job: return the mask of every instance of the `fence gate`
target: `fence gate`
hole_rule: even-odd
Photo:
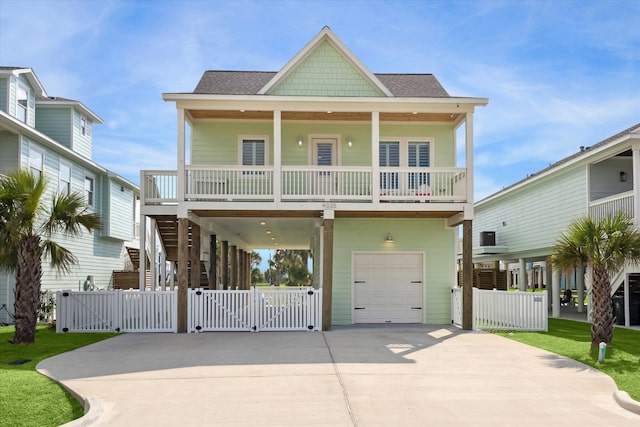
[[[263,289],[253,288],[249,290],[214,290],[188,289],[188,332],[217,331],[281,331],[304,330],[321,330],[322,298],[321,290],[311,288],[289,289]]]

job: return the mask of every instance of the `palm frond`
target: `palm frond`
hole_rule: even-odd
[[[99,215],[87,211],[82,194],[78,193],[65,194],[61,193],[53,196],[50,211],[42,227],[47,237],[52,237],[55,233],[59,233],[70,236],[78,236],[83,232],[83,228],[87,231],[92,231],[102,228],[101,220]]]
[[[77,259],[70,251],[51,240],[48,239],[43,241],[42,246],[44,256],[49,258],[51,267],[56,269],[58,273],[69,273],[73,265],[77,263]]]

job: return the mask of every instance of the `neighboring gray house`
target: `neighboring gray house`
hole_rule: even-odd
[[[101,231],[93,233],[85,233],[80,237],[72,239],[58,239],[63,245],[72,251],[79,261],[70,274],[61,276],[49,268],[46,259],[43,266],[43,289],[77,289],[83,285],[88,276],[92,276],[94,285],[105,289],[110,283],[112,271],[123,269],[123,243],[134,239],[134,205],[139,193],[138,187],[129,181],[105,169],[92,160],[92,133],[94,124],[101,124],[102,120],[79,101],[48,96],[32,69],[20,67],[0,67],[0,175],[19,168],[31,170],[35,174],[44,174],[49,180],[47,199],[56,191],[71,191],[82,192],[89,208],[101,215],[104,225]],[[14,301],[14,276],[1,271],[0,281],[0,322],[10,322]]]
[[[637,225],[640,217],[640,123],[590,147],[580,147],[578,152],[480,201],[475,204],[473,252],[474,264],[501,261],[503,266],[511,265],[517,274],[508,276],[511,284],[517,281],[520,288],[551,284],[553,291],[553,315],[559,314],[561,276],[559,272],[552,272],[546,261],[559,237],[575,219],[589,215],[594,218],[600,218],[609,213],[622,210],[629,214]],[[640,268],[627,267],[612,278],[612,295],[617,293],[618,317],[620,324],[623,320],[627,324],[640,324]],[[564,283],[579,291],[577,301],[581,303],[584,290],[582,275],[575,272],[564,277]],[[584,307],[578,303],[578,311],[584,311]]]

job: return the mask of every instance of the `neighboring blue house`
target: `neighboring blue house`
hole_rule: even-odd
[[[584,312],[582,301],[589,284],[583,281],[583,275],[578,272],[568,272],[552,271],[546,262],[560,236],[575,219],[588,216],[597,219],[618,211],[624,211],[638,225],[640,217],[640,123],[589,147],[579,147],[576,153],[476,203],[475,207],[473,253],[473,263],[495,263],[500,260],[505,269],[509,268],[508,282],[521,288],[545,286],[553,292],[553,316],[560,315],[560,290],[562,281],[577,292],[577,311]],[[620,324],[635,325],[640,324],[640,266],[628,266],[612,276],[612,287],[617,319]]]
[[[78,263],[69,274],[61,276],[49,267],[46,259],[43,266],[43,289],[56,290],[81,288],[89,275],[96,287],[105,288],[109,286],[113,270],[122,270],[124,266],[123,244],[134,239],[134,213],[135,201],[139,194],[139,188],[129,181],[109,171],[92,160],[93,125],[102,123],[101,119],[79,101],[48,96],[32,69],[19,67],[0,67],[0,175],[19,168],[31,170],[35,174],[43,174],[48,178],[49,188],[47,198],[56,191],[83,192],[88,207],[101,215],[104,225],[102,230],[94,233],[85,233],[80,237],[72,239],[58,238],[59,242],[72,251],[78,259]],[[0,322],[9,322],[13,313],[14,295],[14,275],[1,272],[0,280]]]

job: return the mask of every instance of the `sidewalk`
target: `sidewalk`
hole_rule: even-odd
[[[617,387],[609,377],[579,363],[492,334],[422,326],[383,325],[379,327],[346,327],[327,332],[160,334],[126,334],[42,361],[37,368],[91,401],[90,422],[75,421],[75,425],[116,426],[298,426],[302,425],[331,426],[507,426],[612,425],[621,426],[640,426],[640,416],[623,409],[612,399]]]

